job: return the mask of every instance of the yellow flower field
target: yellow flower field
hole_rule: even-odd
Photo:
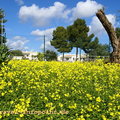
[[[120,64],[104,64],[101,60],[96,62],[77,62],[73,63],[63,62],[40,62],[24,60],[20,60],[16,61],[10,61],[8,65],[4,66],[0,72],[0,119],[7,120],[120,120]]]

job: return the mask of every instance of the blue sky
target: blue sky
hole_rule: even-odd
[[[104,29],[95,15],[96,11],[104,6],[105,10],[105,12],[108,18],[115,28],[119,24],[116,20],[116,15],[120,15],[118,12],[120,3],[120,0],[115,0],[115,2],[112,1],[114,0],[95,0],[97,1],[91,0],[71,0],[73,1],[65,0],[57,0],[59,1],[53,0],[4,0],[0,0],[0,8],[2,8],[5,12],[5,17],[8,21],[5,23],[6,33],[8,40],[8,46],[13,49],[17,49],[29,51],[35,51],[42,52],[43,44],[43,35],[46,35],[46,48],[49,49],[54,50],[54,48],[50,46],[50,42],[49,42],[52,38],[52,32],[56,27],[61,26],[67,27],[68,25],[72,24],[75,19],[78,18],[85,19],[87,24],[90,28],[90,33],[94,33],[99,39],[101,43],[108,43],[109,40],[107,34],[106,34]],[[74,50],[70,53],[74,53]]]

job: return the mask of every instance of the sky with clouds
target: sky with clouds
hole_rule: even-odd
[[[52,32],[57,28],[55,27],[62,26],[67,27],[67,26],[72,24],[77,18],[85,19],[87,24],[88,25],[90,29],[90,33],[94,33],[96,35],[95,36],[99,37],[100,43],[109,43],[109,39],[104,29],[99,21],[95,15],[95,14],[99,8],[100,9],[104,8],[105,10],[106,15],[109,20],[113,25],[115,28],[118,24],[118,22],[116,19],[116,15],[119,15],[118,10],[120,10],[119,6],[120,2],[119,0],[115,0],[115,3],[111,0],[75,0],[71,1],[67,0],[57,0],[59,1],[53,0],[4,0],[0,0],[0,8],[2,8],[5,12],[5,17],[8,21],[5,23],[6,33],[8,41],[7,43],[10,48],[13,49],[17,49],[29,51],[35,51],[42,52],[43,48],[43,37],[45,34],[46,38],[46,49],[54,50],[54,47],[50,45],[50,41],[52,38]],[[72,52],[73,54],[74,52],[74,48]]]

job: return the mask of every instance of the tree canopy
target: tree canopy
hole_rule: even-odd
[[[76,47],[76,58],[77,60],[78,52],[78,48],[83,48],[83,41],[86,42],[84,41],[88,39],[86,39],[88,35],[87,34],[89,31],[89,27],[87,27],[85,20],[81,19],[78,18],[78,19],[74,21],[73,25],[68,26],[67,28],[68,34],[68,38],[72,46],[72,47]]]
[[[109,55],[109,47],[110,46],[106,45],[99,44],[99,39],[92,34],[89,35],[89,28],[86,24],[85,20],[81,19],[80,20],[79,18],[75,20],[73,24],[67,27],[67,29],[65,29],[65,28],[61,26],[56,28],[57,29],[53,31],[53,39],[51,41],[51,45],[53,45],[57,50],[57,51],[62,53],[69,52],[71,51],[73,47],[76,47],[76,61],[78,57],[78,49],[79,47],[81,51],[82,50],[87,54],[95,56],[105,56]],[[119,33],[120,29],[115,30]],[[64,59],[64,55],[63,53],[63,57]]]
[[[21,50],[11,50],[10,52],[12,56],[23,56],[23,54]]]
[[[65,27],[59,26],[61,27],[57,27],[56,30],[53,31],[53,39],[51,41],[51,45],[55,47],[56,48],[58,52],[63,53],[63,61],[64,59],[64,54],[65,52],[69,52],[73,49],[72,48],[70,44],[68,38],[67,29],[63,28]]]
[[[47,50],[46,49],[45,56],[45,60],[48,61],[57,60],[57,53],[53,51]]]

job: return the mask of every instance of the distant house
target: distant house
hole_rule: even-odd
[[[74,54],[65,54],[64,57],[64,61],[72,62],[76,61],[76,55]],[[77,60],[82,61],[86,60],[87,56],[86,54],[82,54],[81,56],[81,60],[79,54]],[[57,60],[60,61],[62,61],[63,56],[61,55],[59,55]]]
[[[22,51],[23,55],[24,53],[24,57],[25,59],[34,60],[39,60],[37,58],[38,52],[34,52]]]
[[[24,56],[13,56],[14,61],[15,59],[18,60],[24,59],[33,60],[38,60],[37,56],[38,54],[38,52],[22,51],[23,55]],[[76,61],[76,55],[74,54],[65,54],[64,57],[64,61],[68,62],[72,62]],[[81,54],[81,60],[79,54],[77,60],[80,61],[85,61],[87,59],[87,55],[85,54]],[[61,55],[60,54],[57,58],[57,61],[62,61],[63,56]]]
[[[13,58],[11,59],[15,60],[19,60],[23,59],[23,56],[13,56]]]
[[[23,55],[24,56],[13,56],[14,61],[15,59],[18,60],[24,59],[35,60],[39,60],[37,58],[38,52],[32,52],[26,51],[22,51]]]

